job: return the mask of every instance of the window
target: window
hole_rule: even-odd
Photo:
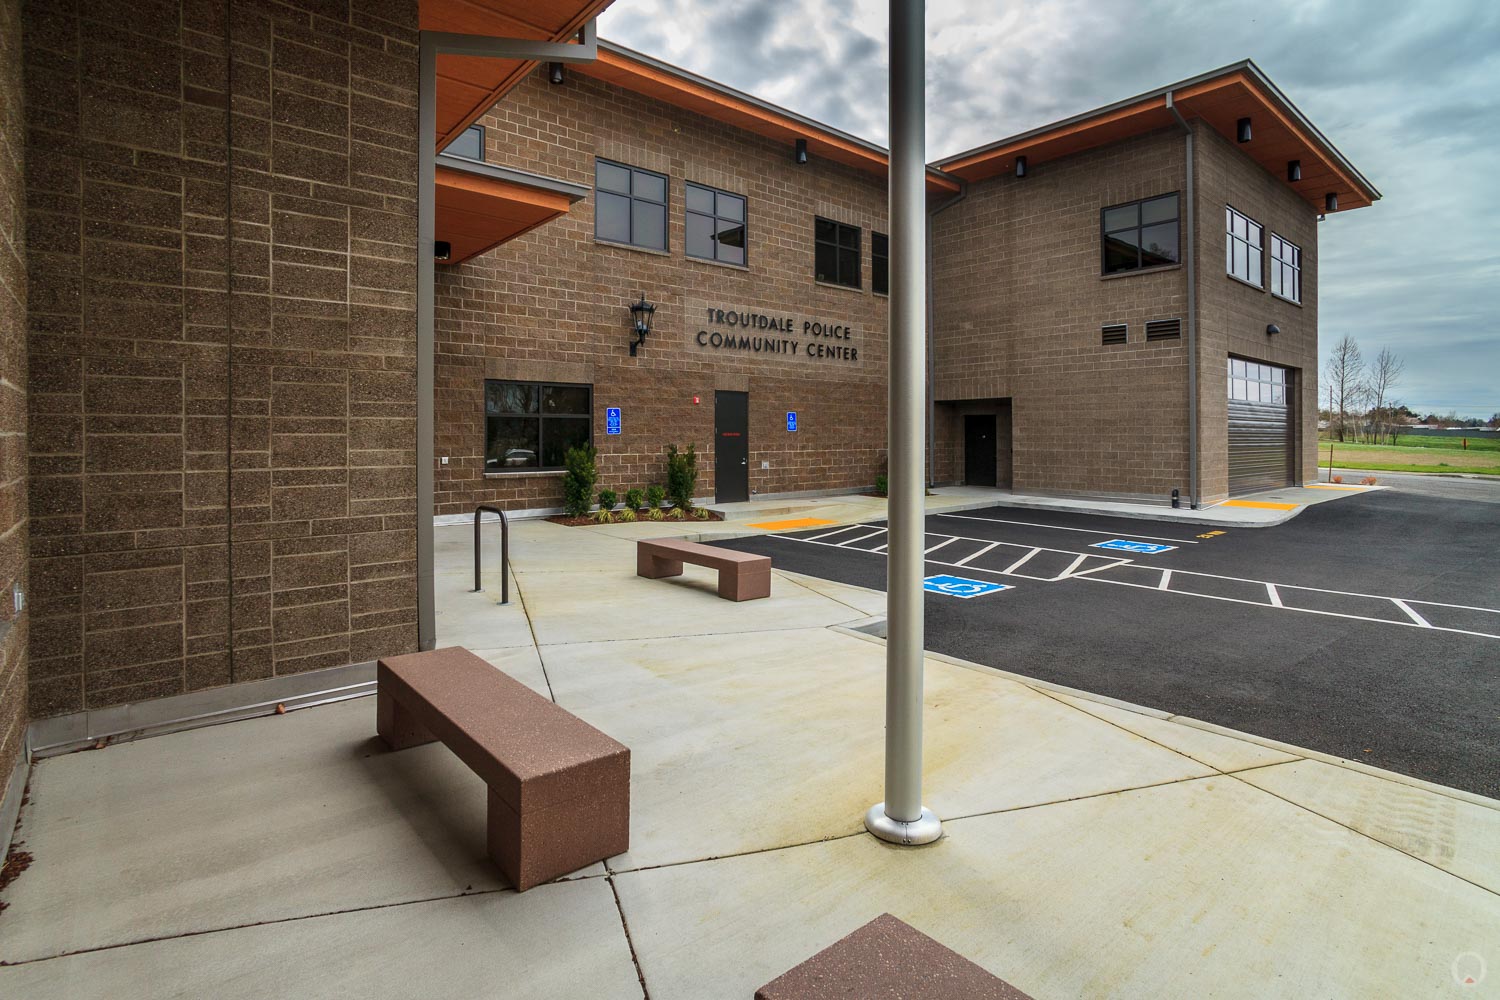
[[[693,183],[686,183],[686,253],[693,257],[740,265],[746,265],[746,198]]]
[[[1262,226],[1226,205],[1226,267],[1227,273],[1257,287],[1262,287]]]
[[[1174,193],[1103,209],[1101,213],[1102,255],[1102,270],[1105,275],[1178,264],[1179,258],[1178,195]]]
[[[1127,344],[1128,329],[1126,324],[1113,324],[1101,327],[1102,337],[1102,345],[1109,346]]]
[[[667,176],[660,174],[599,159],[596,163],[596,239],[662,251],[667,250]]]
[[[820,218],[815,218],[815,271],[817,281],[842,285],[857,289],[861,287],[860,265],[861,231],[859,227],[847,225]]]
[[[872,255],[872,291],[878,294],[885,295],[889,294],[888,236],[872,231],[871,243]]]
[[[1286,404],[1287,371],[1282,368],[1234,358],[1229,360],[1229,400],[1256,403]]]
[[[578,385],[485,380],[485,471],[553,470],[563,468],[566,450],[589,443],[592,438],[592,386]]]
[[[483,125],[472,125],[452,140],[444,149],[444,153],[469,159],[481,161],[485,160],[485,131]]]
[[[1301,302],[1301,248],[1272,233],[1271,241],[1270,289],[1272,293],[1297,303]]]

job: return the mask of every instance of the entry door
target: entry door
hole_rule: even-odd
[[[994,414],[976,415],[965,415],[965,484],[969,485],[993,487],[997,485],[996,472],[996,457],[997,453],[996,430],[997,422]]]
[[[749,500],[748,469],[748,392],[717,391],[715,395],[715,425],[716,441],[715,464],[716,501],[720,503],[744,502]]]

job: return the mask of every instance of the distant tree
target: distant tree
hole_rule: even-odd
[[[1352,336],[1345,334],[1334,347],[1332,355],[1325,369],[1325,377],[1329,387],[1331,411],[1334,415],[1332,429],[1338,441],[1345,442],[1347,419],[1350,411],[1358,408],[1359,399],[1362,394],[1362,378],[1365,366],[1360,350]]]
[[[1373,443],[1381,443],[1389,436],[1391,445],[1395,443],[1396,416],[1390,409],[1393,403],[1393,394],[1404,372],[1404,362],[1388,348],[1382,348],[1370,367],[1364,390],[1371,407],[1367,424]]]
[[[1500,430],[1500,413],[1495,413],[1487,422],[1487,426],[1493,429]]]

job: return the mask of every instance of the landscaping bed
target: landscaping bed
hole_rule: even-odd
[[[724,521],[723,515],[707,508],[697,507],[679,519],[664,510],[662,519],[653,519],[642,513],[632,520],[621,519],[620,515],[625,511],[614,511],[611,520],[601,520],[594,514],[578,516],[563,514],[545,518],[549,522],[567,526],[594,526],[604,524],[635,523],[660,524],[680,524],[684,525]],[[699,516],[700,512],[707,516]]]

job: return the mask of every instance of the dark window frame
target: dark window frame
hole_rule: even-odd
[[[663,253],[670,253],[670,176],[665,174],[596,156],[594,191],[595,212],[594,235],[596,240],[615,246],[623,246]],[[600,192],[613,196],[625,198],[629,203],[626,226],[628,236],[626,240],[612,239],[600,235]],[[662,246],[635,242],[635,215],[637,203],[653,205],[659,205],[662,209]],[[599,181],[600,164],[624,170],[629,174],[629,194],[601,188]],[[638,174],[657,178],[662,182],[663,198],[660,202],[634,193],[635,178]]]
[[[1273,296],[1301,305],[1302,283],[1302,247],[1273,231],[1270,235],[1269,255],[1270,279],[1268,283],[1268,289]],[[1285,276],[1283,268],[1291,273],[1293,290],[1290,295],[1285,290]],[[1278,250],[1283,250],[1291,249],[1291,259],[1278,255]],[[1279,283],[1282,290],[1278,290]]]
[[[684,200],[684,217],[685,227],[689,218],[695,216],[711,220],[712,228],[710,235],[714,253],[711,257],[693,253],[684,233],[684,254],[692,259],[709,261],[740,267],[749,267],[748,200],[746,196],[697,182],[685,181]],[[719,227],[721,223],[737,224],[742,232],[741,261],[726,260],[720,257]],[[711,215],[689,207],[689,197],[693,188],[712,194],[715,212]],[[719,201],[721,197],[739,200],[741,208],[741,219],[737,220],[719,214]]]
[[[1100,276],[1105,277],[1162,270],[1181,266],[1183,235],[1181,192],[1172,191],[1135,200],[1102,207],[1099,214],[1100,254]],[[1175,259],[1165,263],[1144,264],[1145,251],[1141,244],[1143,231],[1169,224],[1175,227]],[[1134,232],[1137,264],[1133,266],[1109,270],[1109,236]],[[1148,223],[1143,222],[1144,205],[1171,198],[1175,204],[1173,217]],[[1133,226],[1106,228],[1109,213],[1132,207],[1136,209],[1136,220]]]
[[[814,232],[815,253],[814,272],[815,280],[821,283],[858,290],[862,290],[862,228],[815,215]],[[834,249],[835,275],[832,279],[820,277],[817,267],[817,249],[820,245]],[[852,251],[854,263],[852,282],[845,279],[841,262],[845,251]],[[835,227],[833,241],[818,238],[818,223],[824,223]],[[851,233],[853,237],[852,244],[844,238]]]
[[[1231,355],[1228,360],[1227,379],[1227,397],[1230,401],[1291,407],[1292,403],[1289,394],[1292,384],[1292,371],[1286,368]]]
[[[1265,290],[1266,229],[1264,225],[1249,215],[1226,204],[1226,274],[1230,277],[1258,289]],[[1237,243],[1246,246],[1246,274],[1240,274],[1234,268],[1234,250]],[[1233,230],[1236,217],[1247,224],[1246,237],[1239,237]],[[1252,225],[1256,229],[1257,240],[1252,243],[1249,238],[1249,229]],[[1253,269],[1249,266],[1253,255],[1257,266]],[[1247,275],[1253,274],[1253,279]]]
[[[442,150],[445,154],[479,162],[485,162],[486,140],[486,126],[476,123],[470,125]],[[455,151],[453,147],[458,143],[459,139],[474,132],[478,133],[479,153],[477,157],[469,156],[463,153]]]
[[[889,296],[889,244],[888,235],[871,230],[871,258],[872,274],[871,289],[873,294]],[[877,241],[885,244],[885,252],[877,252]]]
[[[594,384],[582,383],[487,378],[483,380],[482,407],[484,420],[483,467],[484,474],[525,475],[562,471],[566,466],[541,464],[546,451],[546,425],[548,421],[576,420],[583,419],[587,421],[588,431],[587,443],[594,443]],[[492,437],[491,419],[525,419],[538,421],[536,455],[538,465],[509,467],[492,463],[489,454]],[[489,389],[492,384],[530,387],[536,389],[538,405],[536,412],[503,411],[491,414],[488,407]],[[542,410],[541,402],[547,389],[585,389],[588,394],[587,413],[547,413]]]

